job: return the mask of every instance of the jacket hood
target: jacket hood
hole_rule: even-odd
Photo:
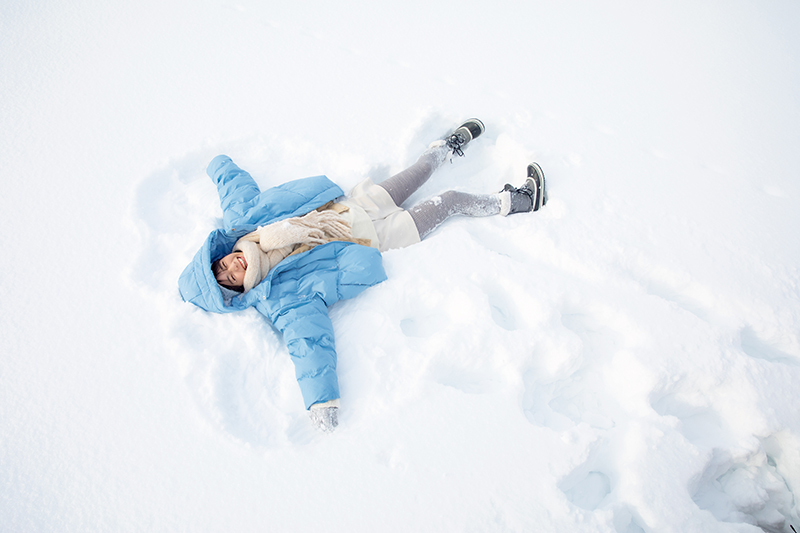
[[[183,300],[194,304],[207,311],[225,313],[238,310],[239,306],[225,306],[221,290],[211,268],[211,264],[229,253],[237,240],[242,236],[254,230],[257,226],[245,226],[233,231],[219,229],[212,231],[189,265],[184,270],[179,279],[179,291]]]

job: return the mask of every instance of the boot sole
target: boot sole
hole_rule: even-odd
[[[539,164],[535,162],[533,162],[527,166],[528,179],[534,182],[536,189],[536,199],[535,204],[532,211],[536,211],[547,203],[547,199],[546,182],[544,173]]]
[[[463,122],[459,128],[463,127],[467,129],[470,133],[472,140],[474,140],[485,132],[485,127],[483,123],[479,119],[475,118],[471,118]],[[473,125],[477,127],[477,133],[473,133],[473,129],[469,126]]]

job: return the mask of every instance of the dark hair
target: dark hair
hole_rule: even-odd
[[[216,278],[218,276],[220,269],[219,265],[222,258],[212,262],[211,265],[212,272]],[[225,288],[229,290],[232,290],[236,292],[242,293],[245,291],[243,286],[236,287],[227,285],[217,281],[220,286]]]

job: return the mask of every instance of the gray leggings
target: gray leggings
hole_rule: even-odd
[[[416,205],[408,210],[422,239],[451,216],[459,215],[478,217],[500,214],[501,201],[499,195],[472,194],[450,190]],[[412,166],[378,184],[388,192],[397,206],[401,206],[417,189],[427,181],[435,170],[439,168],[446,159],[450,149],[444,146],[427,149]]]

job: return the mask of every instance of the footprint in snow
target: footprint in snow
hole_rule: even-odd
[[[723,448],[715,448],[712,456],[699,478],[693,491],[692,498],[699,507],[710,512],[720,521],[752,524],[768,532],[781,533],[791,531],[790,525],[800,523],[795,507],[795,497],[783,474],[780,461],[786,455],[785,445],[796,446],[796,442],[788,442],[779,434],[760,440],[761,446],[744,456],[741,449],[728,450]]]
[[[757,335],[752,327],[748,326],[740,329],[740,342],[742,350],[751,357],[768,361],[772,363],[779,363],[796,366],[800,363],[800,359],[774,346]]]

